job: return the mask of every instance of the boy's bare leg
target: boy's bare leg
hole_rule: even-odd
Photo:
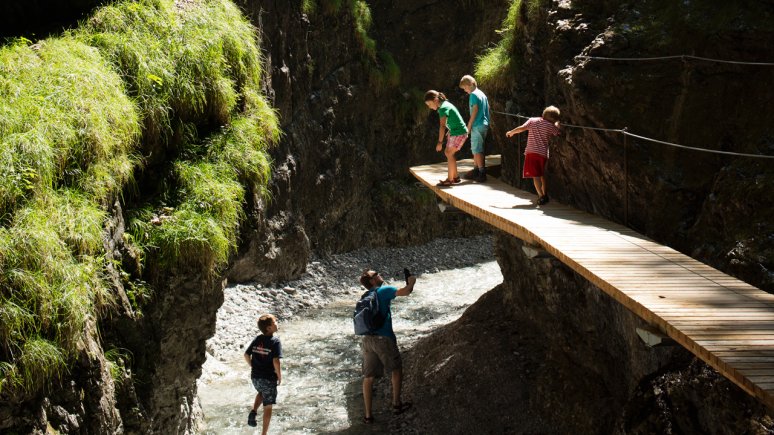
[[[480,168],[484,167],[485,163],[484,158],[484,154],[482,153],[478,153],[473,155],[476,168]]]
[[[264,408],[263,412],[263,416],[262,435],[267,435],[270,422],[272,414],[273,405],[265,405]]]
[[[392,371],[391,379],[392,387],[392,404],[394,407],[400,405],[401,401],[402,375],[402,369],[397,369]]]
[[[374,377],[365,377],[363,380],[363,392],[365,412],[365,417],[369,418],[372,417],[371,411],[372,407],[372,386],[374,381]]]
[[[540,197],[544,196],[544,192],[543,177],[534,177],[533,179],[533,183],[538,197]]]
[[[253,407],[253,411],[257,411],[259,407],[262,403],[262,395],[259,393],[258,393],[255,398]]]

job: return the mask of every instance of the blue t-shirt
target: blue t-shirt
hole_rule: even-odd
[[[280,340],[276,335],[268,336],[261,334],[254,339],[247,348],[245,353],[251,357],[251,378],[257,378],[277,380],[277,375],[275,372],[273,362],[274,358],[282,358],[282,348]]]
[[[478,111],[471,127],[477,127],[488,126],[490,121],[490,113],[488,99],[484,93],[478,88],[477,88],[469,94],[469,107],[471,114],[474,106],[478,106]]]
[[[385,316],[385,320],[381,328],[375,331],[375,335],[389,337],[396,341],[396,337],[393,331],[391,315],[391,301],[396,298],[397,287],[385,285],[377,289],[377,296],[379,300],[380,313]]]

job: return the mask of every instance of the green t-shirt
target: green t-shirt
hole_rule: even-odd
[[[439,116],[447,118],[446,124],[449,131],[450,136],[460,136],[468,133],[467,128],[459,112],[455,106],[448,101],[444,101],[438,109]]]

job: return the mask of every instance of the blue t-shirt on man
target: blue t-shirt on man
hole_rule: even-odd
[[[484,93],[478,88],[477,88],[469,94],[469,108],[472,114],[473,107],[478,105],[478,111],[471,127],[487,127],[490,122],[490,113],[488,99]]]
[[[392,286],[385,286],[387,285],[377,288],[377,296],[379,301],[380,313],[386,318],[382,326],[374,332],[376,335],[388,337],[396,341],[396,337],[393,331],[391,315],[391,301],[395,299],[398,288]]]

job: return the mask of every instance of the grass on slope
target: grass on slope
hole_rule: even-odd
[[[224,265],[235,246],[246,190],[265,195],[271,164],[266,149],[280,138],[277,116],[260,92],[261,58],[253,27],[229,0],[205,0],[175,3],[171,0],[123,1],[101,8],[77,30],[33,44],[23,39],[0,48],[0,397],[32,395],[67,370],[91,325],[112,309],[115,290],[108,279],[103,234],[110,204],[131,188],[132,177],[146,160],[139,155],[164,155],[168,160],[153,161],[157,169],[169,168],[162,182],[164,194],[129,212],[131,233],[124,239],[142,249],[142,258],[162,268],[175,264],[201,264],[209,274]],[[137,310],[153,291],[137,276],[124,283]],[[155,221],[151,215],[154,210],[163,210]]]

